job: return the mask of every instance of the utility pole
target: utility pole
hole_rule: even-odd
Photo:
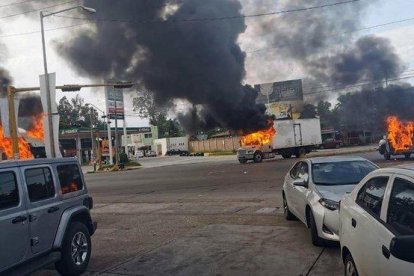
[[[94,142],[93,127],[93,107],[91,107],[90,110],[90,119],[91,143],[91,160],[93,163],[94,169],[94,173],[96,170],[96,163]]]
[[[45,44],[44,23],[44,14],[42,10],[40,13],[42,44],[43,54],[44,68],[46,91],[47,102],[47,106],[46,115],[48,119],[49,137],[50,142],[51,158],[55,158],[56,156],[55,146],[54,139],[53,118],[52,114],[50,88],[49,77],[47,63],[46,48]]]
[[[20,158],[19,151],[18,138],[17,127],[16,118],[17,118],[15,110],[14,94],[16,93],[16,89],[12,86],[8,86],[7,89],[8,104],[9,112],[9,122],[10,136],[12,140],[13,159],[17,160]]]

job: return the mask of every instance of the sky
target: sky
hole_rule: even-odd
[[[15,87],[39,86],[39,75],[43,73],[43,63],[40,32],[26,35],[15,35],[20,33],[36,32],[40,30],[39,13],[33,13],[28,17],[24,15],[7,18],[1,18],[8,15],[17,13],[15,9],[1,6],[22,1],[23,0],[0,0],[0,40],[4,47],[0,47],[0,63],[11,73]],[[301,73],[296,70],[294,65],[285,64],[283,60],[274,60],[266,57],[267,53],[248,53],[246,61],[246,83],[253,84],[281,81],[286,78],[302,78]],[[360,35],[373,34],[389,38],[408,69],[414,69],[414,20],[360,32]],[[58,51],[54,46],[57,41],[66,41],[73,29],[69,29],[46,32],[46,37],[49,72],[57,72],[57,85],[72,84],[86,84],[94,82],[83,76],[79,76],[73,71],[65,60],[60,57]],[[414,0],[379,0],[376,5],[367,10],[363,20],[363,25],[367,27],[405,19],[413,18]],[[283,65],[287,72],[284,76],[268,74],[264,77],[258,74],[259,70],[250,65],[258,58],[263,59],[262,70],[276,63]],[[105,110],[104,89],[91,90],[85,89],[80,92],[87,103],[91,103]],[[132,107],[132,100],[133,94],[127,94],[126,100],[127,126],[148,126],[147,120],[138,118]],[[63,18],[50,17],[45,19],[45,28],[48,29],[71,25],[74,22],[68,22]],[[251,43],[244,43],[243,39],[239,42],[243,50],[250,50],[259,47]],[[59,91],[57,95],[57,101],[64,96],[73,97],[75,93],[63,93]],[[262,20],[258,19],[250,19],[245,22],[249,27],[249,20]],[[69,7],[74,4],[58,7],[61,8]],[[254,0],[241,0],[245,2]],[[304,5],[309,2],[304,0]],[[265,55],[260,57],[256,55]],[[246,32],[248,35],[249,28]],[[58,3],[63,1],[55,1]]]

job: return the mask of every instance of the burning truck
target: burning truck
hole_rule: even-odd
[[[404,155],[408,159],[414,151],[414,122],[402,122],[396,116],[391,116],[386,119],[387,131],[387,135],[380,141],[379,146],[379,153],[384,156],[384,160],[390,160],[392,156],[399,155]]]
[[[237,152],[238,161],[243,164],[251,160],[256,163],[260,163],[265,159],[273,158],[280,154],[285,159],[290,158],[294,155],[298,158],[305,155],[315,149],[322,143],[321,134],[321,128],[320,121],[317,117],[313,119],[279,120],[271,122],[272,126],[267,129],[246,135],[241,138],[241,147]]]

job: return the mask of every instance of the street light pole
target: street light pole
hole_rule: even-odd
[[[91,107],[90,110],[90,125],[91,143],[91,161],[93,162],[94,166],[94,171],[96,171],[95,153],[94,141],[93,132],[93,107]]]
[[[49,137],[50,142],[51,158],[55,158],[56,154],[54,134],[53,121],[53,114],[51,104],[52,100],[51,99],[51,94],[49,80],[48,69],[47,64],[46,45],[45,41],[44,22],[44,18],[50,16],[54,15],[68,11],[80,8],[90,13],[96,13],[96,10],[88,7],[82,6],[77,6],[46,14],[42,11],[40,11],[41,34],[42,38],[42,48],[43,52],[44,70],[46,87],[47,107],[47,113],[46,115],[48,119]]]
[[[51,154],[51,158],[55,158],[56,156],[54,138],[53,117],[52,115],[51,100],[50,90],[49,79],[47,63],[46,48],[45,42],[44,25],[44,19],[45,15],[44,14],[42,10],[40,13],[41,28],[43,53],[44,69],[46,87],[47,107],[47,113],[46,115],[48,119],[49,134],[50,146]]]

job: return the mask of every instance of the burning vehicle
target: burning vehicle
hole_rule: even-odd
[[[414,122],[409,121],[405,123],[394,116],[390,116],[386,119],[387,129],[387,135],[380,141],[379,146],[379,153],[384,156],[384,160],[390,160],[392,156],[397,155],[404,155],[408,159],[414,151]]]
[[[291,158],[293,154],[298,158],[305,155],[315,149],[322,143],[321,136],[321,129],[320,120],[316,118],[314,119],[280,120],[276,120],[271,123],[274,124],[267,129],[246,135],[241,138],[241,147],[237,152],[238,161],[243,164],[251,160],[256,163],[260,163],[265,159],[273,158],[280,154],[284,159]]]
[[[20,159],[29,159],[40,158],[45,157],[44,142],[43,112],[39,114],[32,117],[33,122],[30,128],[26,130],[21,128],[18,129],[19,135],[18,143],[20,156]],[[2,126],[0,124],[0,152],[2,156],[2,159],[10,159],[13,157],[12,142],[11,138],[4,137],[4,131]]]

